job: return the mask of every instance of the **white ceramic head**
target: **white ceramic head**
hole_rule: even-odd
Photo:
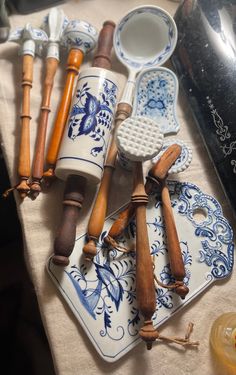
[[[62,9],[55,7],[56,8],[52,8],[48,14],[44,19],[42,27],[45,32],[47,33],[48,37],[47,53],[47,57],[51,57],[55,58],[59,60],[59,45],[61,41],[63,31],[65,29],[69,22],[68,18],[65,15]]]
[[[183,141],[175,139],[165,140],[163,144],[162,149],[158,155],[152,159],[152,163],[155,164],[162,155],[167,148],[173,144],[179,144],[181,147],[181,153],[180,155],[175,162],[171,167],[169,170],[168,174],[173,173],[178,173],[182,172],[188,168],[191,163],[192,159],[192,152],[191,148],[186,145]]]
[[[139,71],[144,68],[163,64],[172,54],[176,45],[177,39],[177,30],[175,22],[170,14],[163,9],[156,6],[146,5],[135,8],[132,10],[121,19],[117,25],[114,34],[114,49],[119,60],[129,69]]]
[[[22,55],[27,54],[34,56],[35,52],[39,52],[40,50],[39,46],[41,46],[47,43],[48,39],[48,37],[46,33],[42,29],[38,29],[34,28],[28,23],[27,23],[24,28],[18,28],[12,32],[11,33],[9,39],[9,41],[13,41],[19,44],[20,44],[20,52],[18,52]]]
[[[97,43],[98,39],[98,33],[97,29],[87,22],[80,20],[71,20],[68,24],[63,33],[62,38],[62,44],[69,49],[73,48],[77,48],[81,50],[85,54],[94,49]]]
[[[118,149],[130,160],[135,161],[142,161],[149,160],[158,154],[158,153],[162,147],[163,141],[163,135],[159,129],[157,124],[151,119],[144,117],[134,117],[132,116],[123,121],[119,127],[116,134],[116,141]]]
[[[151,118],[157,122],[164,135],[171,134],[176,134],[179,130],[180,126],[176,114],[176,107],[179,87],[176,75],[169,69],[162,67],[158,67],[154,68],[150,68],[143,71],[139,74],[136,81],[133,108],[133,114],[136,116],[143,116]]]

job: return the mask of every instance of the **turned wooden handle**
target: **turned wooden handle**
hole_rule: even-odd
[[[37,136],[35,152],[33,165],[32,172],[32,178],[33,180],[31,186],[31,190],[37,194],[37,193],[41,191],[40,185],[39,185],[43,175],[44,161],[45,146],[48,118],[50,111],[50,104],[51,94],[53,86],[55,74],[57,70],[59,61],[52,57],[46,59],[45,79],[44,80],[43,94],[39,124]]]
[[[168,188],[165,179],[162,183],[161,195],[162,203],[163,214],[165,225],[166,237],[167,241],[168,255],[170,262],[170,266],[172,275],[174,276],[176,280],[180,280],[182,281],[185,276],[185,271],[181,251],[180,245],[175,222]]]
[[[23,55],[22,83],[23,93],[22,105],[21,122],[21,135],[20,148],[19,161],[18,172],[20,177],[29,178],[30,176],[30,122],[31,118],[30,113],[30,91],[32,87],[33,77],[33,56],[29,55]]]
[[[105,165],[104,166],[104,171],[100,186],[98,192],[88,224],[88,228],[87,235],[89,242],[84,246],[83,251],[85,255],[86,259],[92,259],[96,253],[96,244],[102,231],[104,223],[107,210],[109,195],[110,188],[113,172],[115,168],[115,165],[117,153],[117,147],[115,141],[113,137],[108,153]],[[132,109],[130,105],[123,103],[119,103],[116,113],[115,124],[115,129],[127,118],[130,116]]]
[[[156,309],[156,301],[153,266],[150,251],[146,219],[146,206],[148,201],[143,182],[142,162],[135,162],[133,174],[134,178],[134,190],[132,196],[132,201],[135,206],[136,224],[136,294],[138,307],[144,318],[144,325],[140,331],[140,335],[147,344],[147,348],[151,349],[153,340],[154,342],[158,337],[158,333],[153,326],[152,317]]]
[[[64,87],[63,94],[59,107],[52,134],[50,141],[49,148],[47,154],[47,161],[49,165],[54,167],[56,164],[58,154],[61,141],[69,112],[71,103],[74,84],[75,78],[78,74],[84,55],[82,51],[76,48],[72,48],[69,53],[67,64],[67,73],[66,82]]]
[[[63,210],[62,218],[61,223],[58,229],[54,244],[54,255],[52,259],[55,264],[63,266],[67,266],[69,263],[69,257],[73,250],[76,237],[76,226],[78,219],[79,214],[79,210],[81,209],[84,198],[84,194],[86,187],[86,178],[81,176],[74,175],[70,175],[67,179],[64,193]]]
[[[113,37],[115,25],[116,24],[112,21],[105,21],[103,25],[103,27],[99,35],[97,51],[94,57],[92,66],[106,69],[110,70],[111,68],[111,51],[113,44]]]
[[[129,224],[135,215],[135,206],[132,204],[134,203],[130,203],[124,210],[120,212],[117,218],[114,222],[107,235],[113,239],[115,239],[122,235],[122,234]]]

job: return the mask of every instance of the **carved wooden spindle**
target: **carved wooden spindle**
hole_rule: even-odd
[[[115,169],[115,164],[118,150],[115,141],[114,134],[108,153],[105,165],[102,180],[98,192],[88,224],[87,234],[88,242],[84,245],[83,251],[87,260],[92,260],[96,253],[96,248],[97,242],[102,231],[108,206],[109,194],[113,173]],[[124,120],[130,116],[132,111],[132,107],[128,104],[124,103],[119,103],[117,108],[115,120],[115,125],[114,132]]]
[[[23,56],[22,69],[22,89],[23,93],[22,102],[21,123],[21,133],[19,157],[18,172],[20,179],[20,183],[13,188],[7,190],[3,196],[7,196],[10,191],[16,189],[19,193],[21,198],[24,199],[28,194],[30,190],[29,179],[31,173],[30,156],[30,123],[31,119],[30,110],[30,93],[33,81],[33,64],[36,46],[47,42],[47,35],[43,30],[37,29],[33,29],[29,23],[23,28],[18,29],[11,34],[9,40],[17,42],[21,44],[21,55]]]
[[[45,65],[45,74],[41,110],[38,128],[34,158],[32,169],[32,181],[30,186],[31,196],[34,200],[41,191],[41,181],[43,176],[45,147],[48,118],[50,111],[50,102],[54,79],[59,63],[59,45],[64,26],[67,20],[62,10],[57,8],[52,8],[49,13],[46,21],[44,25],[49,37],[49,41],[47,47],[47,55]]]
[[[177,283],[175,291],[183,300],[189,291],[188,287],[183,282],[185,275],[185,270],[179,240],[175,222],[169,193],[168,187],[166,183],[166,175],[161,170],[159,171],[155,170],[155,166],[150,170],[149,175],[151,179],[156,180],[160,183],[161,190],[162,210],[165,224],[165,228],[169,261],[170,261],[170,266],[171,272]],[[181,147],[178,145],[172,145],[172,148],[176,147],[173,151],[173,155],[176,154],[181,153]],[[177,151],[179,147],[180,151]],[[149,184],[150,182],[153,180],[149,180]]]
[[[136,225],[136,294],[138,307],[144,319],[144,324],[139,333],[141,337],[147,344],[147,349],[152,349],[152,342],[156,340],[159,336],[158,332],[153,325],[152,317],[156,309],[156,301],[153,266],[150,252],[146,221],[146,206],[148,201],[148,197],[145,191],[143,180],[142,163],[140,162],[135,162],[134,169],[134,188],[131,200],[135,207]]]
[[[93,26],[85,27],[83,22],[77,21],[70,21],[63,34],[64,43],[70,47],[70,49],[67,61],[67,69],[66,67],[67,74],[62,96],[53,129],[46,158],[49,168],[48,170],[44,172],[44,176],[49,184],[55,177],[54,172],[61,141],[68,116],[71,103],[75,79],[79,72],[80,67],[82,63],[84,55],[95,47],[97,40],[97,33]]]
[[[67,189],[67,185],[73,186],[73,190],[74,198],[77,194],[79,201],[75,205],[76,199],[73,200],[73,204],[71,204],[71,200],[65,199],[63,203],[64,207],[63,216],[60,229],[59,230],[54,245],[54,251],[53,262],[56,264],[66,266],[69,262],[69,256],[70,256],[74,246],[76,229],[76,224],[78,219],[79,211],[81,207],[81,199],[84,195],[86,180],[84,177],[70,175],[66,183],[66,191]],[[103,27],[99,35],[98,48],[94,58],[93,66],[99,67],[107,70],[111,65],[110,57],[112,46],[113,35],[115,26],[114,22],[110,21],[105,21]],[[70,222],[66,219],[70,217]]]

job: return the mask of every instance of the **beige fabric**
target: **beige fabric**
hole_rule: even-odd
[[[53,355],[56,370],[59,375],[91,374],[105,374],[111,372],[115,375],[133,374],[186,375],[192,374],[221,375],[227,372],[219,369],[209,347],[209,334],[212,321],[224,312],[235,310],[236,290],[236,277],[234,272],[230,279],[218,282],[165,324],[161,330],[164,335],[182,335],[189,321],[194,321],[195,327],[192,339],[201,341],[199,349],[186,350],[160,343],[155,345],[151,351],[147,352],[143,343],[140,344],[123,358],[114,364],[105,363],[98,355],[61,296],[54,286],[45,270],[45,263],[52,251],[52,246],[62,209],[61,205],[64,183],[58,180],[47,194],[42,194],[34,201],[27,199],[22,202],[15,196],[25,241],[25,257],[36,291],[42,317]],[[11,42],[0,46],[0,111],[1,141],[12,185],[17,182],[17,163],[19,148],[20,123],[19,118],[21,100],[21,68],[20,59],[17,55],[17,46]],[[233,222],[232,215],[200,136],[192,119],[186,99],[180,94],[178,104],[178,113],[181,129],[178,137],[191,146],[193,151],[193,160],[190,168],[176,178],[197,184],[206,193],[212,194],[221,202],[226,216]],[[111,19],[117,22],[129,9],[145,3],[141,0],[73,0],[60,5],[70,19],[79,18],[87,20],[100,29],[104,20]],[[31,96],[31,150],[34,149],[36,132],[42,93],[43,61],[37,57],[34,67],[34,81]],[[110,212],[128,199],[131,186],[131,178],[128,173],[123,172],[118,168],[115,175],[110,207]],[[49,122],[49,134],[51,130],[63,83],[64,75],[65,58],[63,58],[56,76],[51,104],[52,111]],[[26,16],[15,15],[11,17],[12,29],[30,22],[37,27],[41,25],[42,17],[48,13],[48,9]],[[84,206],[77,227],[78,234],[84,233],[88,219],[92,200],[95,192],[93,188],[89,188]],[[153,0],[152,4],[163,7],[173,15],[179,3],[167,0]],[[114,57],[114,69],[119,75],[121,90],[126,78],[126,70]],[[90,65],[89,56],[85,64]]]

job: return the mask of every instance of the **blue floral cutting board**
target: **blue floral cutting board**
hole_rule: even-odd
[[[60,291],[94,346],[103,359],[110,362],[116,361],[133,348],[140,342],[138,332],[143,320],[137,308],[135,285],[135,253],[125,254],[114,249],[108,250],[107,246],[103,243],[103,239],[117,215],[117,211],[107,219],[99,242],[97,255],[92,263],[87,263],[82,254],[82,249],[85,239],[85,234],[77,239],[74,250],[70,258],[70,264],[64,269],[53,264],[50,257],[47,267],[49,273],[56,286]],[[203,193],[196,185],[189,183],[181,183],[169,180],[168,184],[186,271],[185,283],[189,286],[189,292],[184,301],[173,292],[159,286],[156,287],[156,311],[153,317],[155,327],[159,326],[206,289],[214,281],[227,277],[232,272],[234,257],[234,249],[232,228],[224,217],[219,203],[212,197]],[[158,195],[151,195],[147,209],[147,221],[149,236],[150,250],[155,260],[155,274],[160,281],[165,284],[174,283],[170,273],[164,226],[161,211],[161,205]],[[135,234],[135,225],[133,221],[127,229],[121,241],[122,246],[131,247],[134,242]]]

